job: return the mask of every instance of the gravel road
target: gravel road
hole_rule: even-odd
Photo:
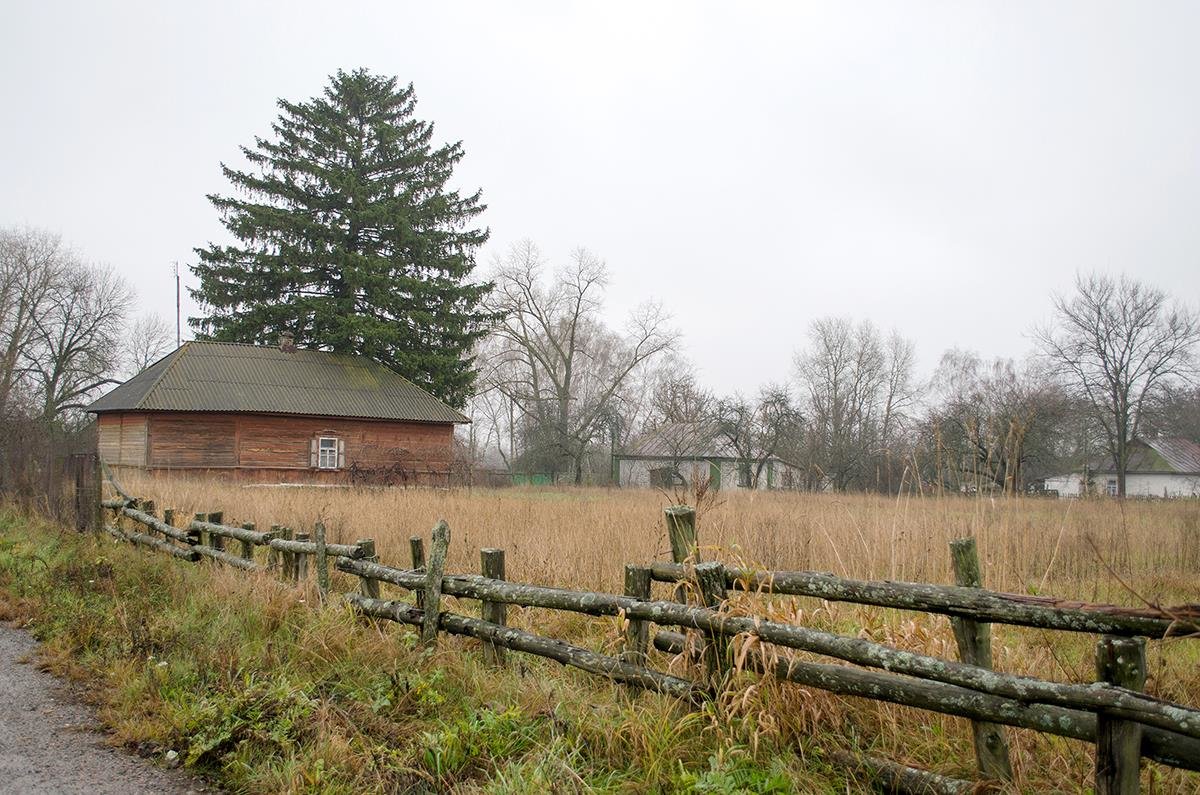
[[[66,686],[50,674],[39,671],[30,660],[38,645],[27,633],[0,622],[0,793],[86,793],[90,795],[137,795],[144,792],[177,795],[214,791],[181,771],[163,769],[122,750],[108,746],[94,714],[71,695]]]

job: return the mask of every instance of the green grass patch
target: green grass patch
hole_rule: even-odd
[[[516,654],[505,669],[485,668],[475,643],[444,637],[437,652],[421,651],[406,627],[365,622],[335,600],[321,607],[313,596],[259,576],[179,562],[99,537],[59,530],[35,518],[0,510],[0,618],[21,621],[45,644],[41,656],[49,667],[82,683],[118,740],[163,755],[173,750],[184,764],[234,792],[727,792],[844,791],[845,781],[823,774],[816,779],[787,745],[761,741],[745,720],[717,732],[712,713],[684,711],[666,699],[646,694],[635,698],[601,679],[565,670],[551,662]]]

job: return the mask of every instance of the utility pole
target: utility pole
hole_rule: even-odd
[[[174,261],[174,273],[176,284],[176,344],[177,350],[181,345],[181,282],[178,262]]]

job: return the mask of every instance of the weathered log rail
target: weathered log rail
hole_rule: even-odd
[[[727,587],[752,593],[804,596],[827,600],[938,614],[987,622],[1066,631],[1125,636],[1139,636],[1156,639],[1200,633],[1200,603],[1162,608],[1134,608],[1104,604],[1095,604],[1037,596],[988,591],[984,589],[905,582],[852,580],[827,573],[796,571],[763,571],[736,567],[725,571]],[[673,583],[688,579],[687,567],[679,564],[656,562],[649,566],[654,581]]]
[[[295,554],[312,555],[317,555],[317,546],[316,542],[290,540],[279,538],[272,538],[267,545],[272,549]],[[367,556],[363,542],[352,545],[340,544],[325,544],[326,553],[331,556],[341,558],[359,559]]]
[[[176,527],[166,516],[174,517],[174,511],[166,512],[162,520],[155,515],[153,503],[146,503],[121,492],[121,496],[101,501],[101,507],[112,511],[116,524],[105,528],[113,536],[193,562],[203,558],[246,571],[286,569],[292,580],[301,580],[300,573],[307,570],[306,556],[318,557],[317,574],[319,580],[322,575],[323,556],[355,559],[364,557],[375,546],[372,540],[364,540],[354,544],[328,544],[280,537],[291,532],[281,528],[273,528],[269,531],[257,531],[252,525],[234,526],[221,523],[222,514],[199,514],[184,527]],[[139,533],[120,527],[121,520],[129,520],[163,536],[159,538],[151,534]],[[225,550],[223,539],[231,539],[242,543],[241,555]],[[269,548],[268,561],[264,564],[255,560],[253,550],[257,547]]]
[[[616,681],[695,703],[703,701],[707,694],[706,688],[692,681],[662,673],[649,668],[633,664],[555,639],[449,612],[442,611],[437,614],[438,629],[449,633],[477,638],[498,646],[549,658],[571,667],[607,677]],[[344,599],[365,615],[388,619],[422,628],[425,624],[426,612],[404,602],[378,600],[349,592]]]
[[[123,506],[119,509],[123,515],[165,536],[186,544],[195,543],[195,537],[191,535],[185,530],[177,528],[145,512],[129,506]]]
[[[258,546],[266,545],[275,537],[275,533],[258,531],[206,521],[194,520],[187,526],[189,530],[211,534],[246,542]]]
[[[422,538],[413,537],[411,570],[379,564],[370,538],[352,545],[325,543],[325,526],[315,523],[315,536],[276,526],[267,532],[224,524],[221,514],[199,514],[183,528],[174,526],[174,511],[157,518],[153,507],[119,491],[119,498],[102,501],[118,521],[106,530],[115,537],[192,562],[204,558],[246,571],[274,571],[291,583],[307,579],[311,560],[357,578],[359,593],[344,594],[345,601],[363,615],[417,627],[424,643],[435,643],[440,632],[480,639],[489,664],[503,665],[502,648],[537,655],[614,681],[693,703],[709,698],[732,676],[732,649],[754,637],[760,647],[740,656],[744,669],[837,694],[888,702],[970,719],[1006,749],[1001,726],[1015,726],[1097,744],[1097,792],[1136,792],[1139,758],[1200,772],[1200,709],[1140,693],[1141,679],[1121,672],[1144,665],[1144,640],[1199,634],[1200,606],[1132,608],[988,591],[974,578],[960,579],[962,586],[852,580],[818,572],[769,572],[700,562],[693,511],[683,508],[668,509],[667,524],[675,562],[626,567],[626,596],[505,581],[502,550],[483,551],[483,576],[445,574],[444,567],[450,536],[444,521],[435,528],[427,563]],[[726,597],[727,588],[754,594],[792,595],[944,615],[970,630],[974,653],[957,662],[738,612]],[[989,623],[1102,635],[1101,648],[1123,648],[1136,659],[1121,659],[1121,671],[1098,665],[1098,682],[1083,684],[1051,681],[990,670]],[[505,604],[619,618],[627,622],[624,650],[614,657],[505,625]],[[650,667],[650,648],[704,665],[695,679],[667,674]],[[446,611],[442,596],[479,600],[482,619]],[[1010,776],[1005,752],[979,764],[985,778]],[[415,593],[415,604],[381,597],[380,583]],[[922,777],[920,772],[875,759],[879,774]],[[651,596],[651,581],[674,583],[674,599],[662,602]],[[328,569],[315,572],[322,599],[330,588]],[[830,657],[852,665],[810,661],[794,652]],[[226,551],[224,538],[242,542],[241,555]],[[946,779],[946,791],[967,791],[965,783]],[[122,520],[145,526],[147,534],[120,527]],[[267,549],[266,563],[254,560],[258,546]],[[692,632],[654,631],[651,624]],[[739,602],[737,610],[754,609]]]
[[[753,636],[776,645],[827,656],[864,666],[920,677],[1030,704],[1050,704],[1107,714],[1174,731],[1200,739],[1200,710],[1102,683],[1078,685],[999,673],[986,668],[895,649],[875,642],[749,616],[738,616],[705,607],[695,607],[671,601],[644,601],[624,596],[514,583],[469,575],[442,577],[441,593],[458,597],[596,615],[618,616],[665,625],[685,627],[723,636]],[[339,570],[413,590],[425,588],[425,575],[369,562],[344,559],[335,564]],[[721,564],[700,564],[698,568]]]
[[[114,526],[105,526],[106,532],[115,537],[139,545],[155,549],[181,559],[193,562],[199,559],[199,552],[194,548],[184,548],[173,545],[168,542],[146,534],[130,531]]]
[[[848,666],[791,659],[764,662],[762,655],[753,652],[746,656],[749,667],[795,683],[841,695],[867,698],[977,720],[983,720],[1089,742],[1096,741],[1097,715],[1082,710],[1028,703],[948,684]],[[1142,753],[1146,757],[1170,766],[1200,771],[1200,740],[1167,730],[1148,728],[1143,732]],[[685,648],[685,637],[682,633],[662,631],[655,634],[654,645],[658,650],[673,654],[682,654]]]

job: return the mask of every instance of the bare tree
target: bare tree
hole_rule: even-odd
[[[822,318],[810,324],[808,348],[795,355],[796,372],[806,398],[812,464],[824,472],[831,486],[838,491],[853,487],[881,487],[888,479],[881,474],[882,465],[891,463],[890,449],[913,398],[912,370],[914,357],[912,344],[894,333],[885,341],[871,322],[854,323],[848,318]]]
[[[928,413],[924,440],[932,470],[926,474],[952,487],[977,491],[996,489],[1012,495],[1021,491],[1028,480],[1027,466],[1041,464],[1044,469],[1056,462],[1071,403],[1049,374],[1034,361],[1020,366],[1007,358],[985,363],[976,353],[953,349],[944,354],[932,382],[940,400]]]
[[[164,318],[157,314],[146,314],[138,317],[129,327],[125,335],[123,369],[125,375],[131,376],[145,369],[173,350],[175,341],[174,330]]]
[[[30,357],[38,335],[37,320],[46,314],[53,301],[53,295],[64,277],[69,255],[58,236],[44,231],[28,229],[0,229],[0,418],[8,417],[16,399],[30,397],[31,388],[25,364]]]
[[[757,489],[762,473],[770,459],[776,456],[782,448],[799,434],[802,417],[786,388],[776,385],[768,385],[762,389],[756,402],[737,395],[716,401],[715,414],[719,433],[727,440],[739,459],[739,486]]]
[[[542,255],[531,241],[515,244],[496,266],[489,308],[502,318],[492,333],[503,342],[500,355],[504,359],[503,377],[494,379],[491,386],[505,394],[520,411],[531,436],[572,469],[575,483],[582,482],[584,457],[590,445],[620,412],[621,390],[640,366],[674,347],[678,334],[667,328],[667,318],[658,304],[645,304],[632,313],[622,334],[607,328],[600,315],[608,271],[602,261],[584,249],[574,251],[570,265],[558,270],[547,283]]]
[[[1117,474],[1117,496],[1125,497],[1130,444],[1138,435],[1146,414],[1159,392],[1172,383],[1195,375],[1193,351],[1200,334],[1196,312],[1178,305],[1169,305],[1166,293],[1122,275],[1119,279],[1100,275],[1078,276],[1074,296],[1054,296],[1055,323],[1035,329],[1035,338],[1043,354],[1060,369],[1068,390],[1086,405],[1100,432]]]
[[[49,422],[58,419],[65,413],[83,408],[101,387],[119,382],[114,377],[120,363],[121,343],[128,308],[132,301],[132,294],[126,283],[110,269],[89,267],[74,263],[53,291],[46,311],[34,319],[34,343],[24,356],[24,368],[33,375],[40,397],[42,420]]]
[[[1161,436],[1182,438],[1200,443],[1200,384],[1189,384],[1181,383],[1169,385],[1155,399],[1153,409],[1146,418],[1149,424],[1147,432]]]
[[[649,429],[672,423],[691,423],[708,421],[713,417],[716,401],[714,396],[699,384],[692,364],[679,356],[668,356],[649,374],[646,385],[647,400],[645,423]]]

